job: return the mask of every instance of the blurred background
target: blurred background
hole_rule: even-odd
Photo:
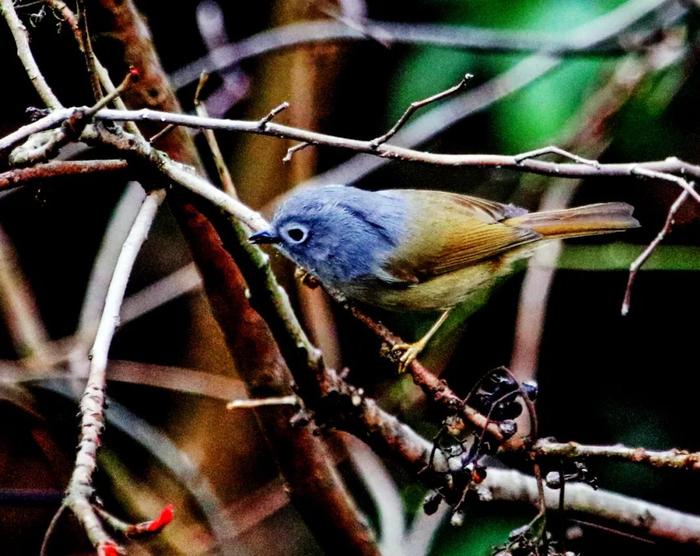
[[[474,75],[464,91],[417,113],[391,142],[435,152],[512,154],[554,144],[603,162],[647,161],[673,156],[696,163],[700,133],[697,9],[691,1],[543,0],[261,1],[253,4],[187,0],[139,2],[185,111],[191,111],[197,79],[203,69],[212,73],[204,94],[210,115],[255,120],[285,100],[291,105],[276,121],[351,138],[375,138],[391,126],[410,103],[456,84],[466,72]],[[219,139],[241,199],[269,216],[282,195],[300,183],[344,182],[370,189],[405,187],[452,190],[535,209],[616,200],[632,203],[642,228],[620,237],[579,240],[537,255],[529,269],[508,279],[453,315],[423,359],[462,395],[489,369],[508,364],[520,378],[537,379],[540,435],[590,443],[698,450],[695,377],[699,369],[694,322],[700,308],[697,289],[700,260],[698,206],[690,201],[679,210],[672,231],[637,278],[628,316],[620,313],[629,264],[657,234],[680,190],[664,182],[623,178],[576,181],[533,176],[500,169],[445,168],[386,161],[330,148],[306,148],[285,165],[286,140],[221,133]],[[132,275],[120,327],[111,350],[108,420],[96,478],[99,495],[116,515],[135,522],[153,515],[166,503],[175,503],[178,518],[156,540],[129,546],[129,554],[318,554],[320,550],[287,498],[274,461],[252,413],[225,411],[225,400],[246,397],[173,218],[163,208]],[[83,304],[96,260],[120,245],[141,200],[141,189],[116,178],[56,180],[0,194],[0,547],[3,554],[35,554],[70,474],[77,437],[76,402],[82,383],[71,378],[71,350],[95,322]],[[422,514],[423,487],[394,463],[381,461],[357,440],[328,433],[344,479],[391,554],[486,554],[533,515],[533,508],[483,504],[470,508],[463,528]],[[426,436],[434,435],[439,423],[418,389],[378,357],[378,341],[318,292],[297,286],[287,263],[275,255],[274,266],[330,365],[350,368],[348,378]],[[90,103],[89,84],[71,35],[40,2],[17,6],[29,27],[38,63],[65,105]],[[700,514],[696,474],[597,461],[590,466],[602,487]],[[10,34],[0,25],[4,80],[0,126],[3,136],[26,121],[25,108],[40,103],[18,61]],[[569,549],[583,553],[676,554],[682,551],[579,523]],[[62,518],[51,546],[54,554],[88,554],[91,549],[73,518]],[[405,337],[413,338],[430,323],[411,316],[378,315]],[[98,53],[109,58],[109,36],[95,36]],[[307,44],[320,30],[346,38]]]

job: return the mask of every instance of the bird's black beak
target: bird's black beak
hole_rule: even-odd
[[[280,242],[280,237],[274,234],[268,230],[265,230],[254,234],[249,237],[249,242],[256,244],[272,244]]]

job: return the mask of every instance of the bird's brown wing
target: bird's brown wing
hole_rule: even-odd
[[[394,252],[388,257],[382,269],[402,283],[418,283],[439,275],[454,271],[487,259],[514,247],[537,240],[541,235],[529,229],[504,224],[503,220],[523,214],[524,210],[508,205],[468,196],[445,192],[410,190],[388,190],[380,193],[401,202],[405,202],[410,207],[406,224],[406,236]]]

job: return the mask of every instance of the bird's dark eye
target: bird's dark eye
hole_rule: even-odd
[[[300,243],[305,240],[307,236],[307,232],[305,229],[298,227],[292,227],[288,229],[287,228],[286,233],[290,240],[296,243]]]

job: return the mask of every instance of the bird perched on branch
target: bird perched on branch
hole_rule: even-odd
[[[446,319],[450,308],[468,299],[471,294],[511,271],[515,262],[531,255],[534,250],[548,240],[619,232],[640,226],[630,205],[619,202],[595,204],[562,210],[529,213],[522,208],[461,194],[427,190],[387,190],[372,192],[348,186],[332,185],[300,190],[286,199],[276,212],[269,228],[250,236],[253,243],[275,243],[284,254],[330,290],[340,294],[348,300],[396,311],[443,311],[428,333],[415,343],[394,346],[400,353],[400,370],[404,371],[420,352]]]

